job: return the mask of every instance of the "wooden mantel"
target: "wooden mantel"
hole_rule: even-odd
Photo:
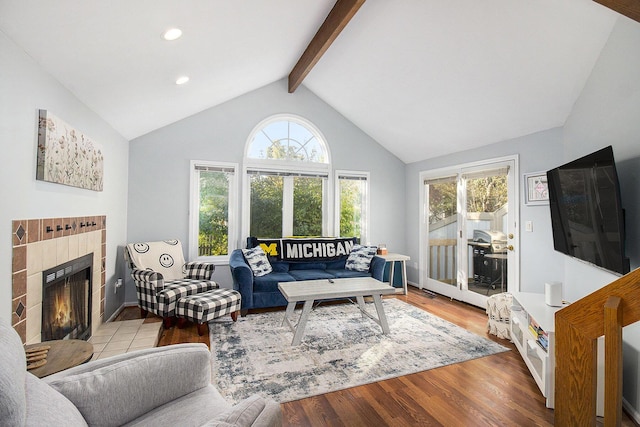
[[[606,286],[558,311],[555,316],[556,367],[555,372],[555,425],[563,425],[596,426],[596,401],[597,339],[605,335],[605,368],[606,372],[605,397],[605,425],[619,425],[621,412],[622,342],[622,333],[621,328],[640,320],[640,269],[636,269]]]

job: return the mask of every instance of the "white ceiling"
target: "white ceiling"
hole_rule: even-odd
[[[618,15],[590,0],[368,0],[302,83],[403,161],[409,163],[512,138],[563,125],[601,52]],[[0,29],[39,64],[126,138],[131,139],[286,77],[333,6],[335,0],[54,0],[0,0]],[[172,25],[182,28],[184,36],[173,43],[162,40],[161,33]],[[192,78],[185,86],[175,86],[175,79],[184,73]]]

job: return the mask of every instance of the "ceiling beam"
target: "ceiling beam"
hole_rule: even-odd
[[[337,0],[334,6],[300,58],[288,76],[288,93],[293,93],[340,33],[366,0]]]
[[[598,3],[611,9],[636,21],[640,22],[640,0],[593,0]]]

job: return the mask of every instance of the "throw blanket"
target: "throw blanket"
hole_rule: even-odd
[[[512,295],[508,293],[498,293],[488,298],[486,312],[489,318],[487,326],[487,331],[491,334],[495,335],[499,338],[506,339],[511,339],[510,330],[511,309],[512,303]]]
[[[357,239],[352,238],[297,238],[265,239],[253,237],[248,237],[248,248],[254,247],[259,245],[270,258],[280,261],[327,261],[339,259],[348,256]]]

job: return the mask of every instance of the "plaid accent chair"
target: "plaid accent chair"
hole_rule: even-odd
[[[182,245],[178,239],[164,241],[132,243],[127,244],[124,251],[125,258],[131,269],[131,276],[135,283],[138,302],[143,318],[149,312],[162,317],[166,328],[170,327],[174,323],[176,304],[179,299],[185,296],[197,294],[219,288],[218,284],[210,279],[216,267],[213,263],[191,262],[185,262]]]

